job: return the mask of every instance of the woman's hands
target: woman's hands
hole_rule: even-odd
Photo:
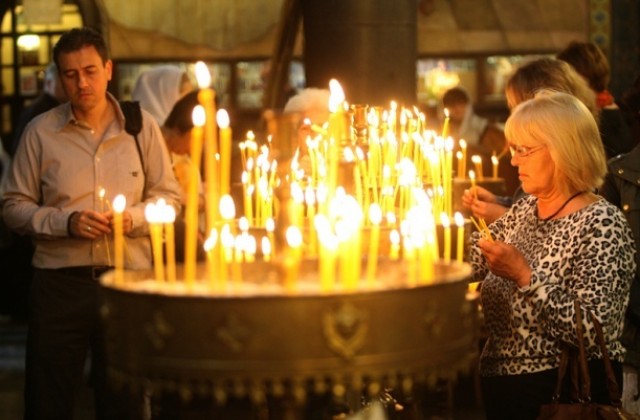
[[[507,208],[498,203],[495,195],[484,188],[477,186],[465,190],[462,197],[462,202],[465,208],[470,209],[474,217],[481,218],[485,220],[489,224],[493,222],[503,215],[507,210]]]
[[[483,239],[479,239],[478,244],[491,272],[498,276],[512,280],[520,287],[524,287],[530,285],[531,269],[525,258],[516,247],[497,240],[491,241]]]

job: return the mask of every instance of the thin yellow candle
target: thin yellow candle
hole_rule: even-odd
[[[303,241],[301,230],[296,226],[289,226],[285,232],[285,236],[288,246],[288,250],[285,262],[285,291],[291,293],[296,290],[300,264],[301,260],[301,249]]]
[[[335,282],[335,275],[336,253],[338,246],[338,239],[332,232],[331,226],[327,217],[323,214],[318,214],[314,219],[314,227],[317,231],[320,245],[319,254],[319,268],[321,285],[321,291],[325,293],[333,290]]]
[[[227,262],[234,262],[232,257],[234,248],[234,234],[231,232],[230,223],[235,217],[235,205],[231,196],[229,195],[225,195],[220,198],[219,209],[220,214],[225,222],[225,227],[229,229],[229,234],[226,240],[223,244],[225,257],[221,265],[221,271],[226,273],[228,269],[226,265]],[[235,263],[232,266],[232,281],[234,285],[239,284],[241,280],[238,276],[240,274],[237,267]]]
[[[498,158],[494,153],[491,157],[492,165],[492,175],[493,179],[497,179],[498,177],[498,170],[499,160]]]
[[[371,286],[374,282],[376,275],[378,257],[378,253],[380,237],[380,224],[382,217],[382,211],[380,207],[377,203],[373,203],[369,208],[369,217],[371,224],[371,233],[369,241],[369,250],[367,262],[367,277],[368,285]]]
[[[175,245],[175,239],[174,224],[176,216],[175,209],[171,206],[168,205],[164,207],[165,240],[167,267],[167,278],[168,282],[173,283],[176,281],[176,268]]]
[[[272,248],[271,243],[268,237],[264,236],[263,235],[261,242],[261,248],[264,262],[270,262],[271,260],[271,250]]]
[[[199,199],[198,182],[202,152],[203,134],[203,127],[205,123],[205,111],[202,106],[198,105],[193,109],[192,118],[194,126],[191,133],[191,163],[185,211],[184,275],[186,284],[188,285],[192,284],[196,276],[197,243],[198,227],[198,203]]]
[[[465,140],[460,138],[459,143],[460,150],[462,153],[462,160],[461,158],[462,165],[460,173],[460,177],[463,178],[465,177],[466,173],[467,150],[467,144]]]
[[[107,235],[103,235],[104,240],[104,244],[106,249],[108,265],[111,266],[112,264],[109,239]],[[100,210],[103,214],[105,211],[105,194],[106,192],[104,188],[100,188],[99,192],[100,204]]]
[[[397,229],[393,229],[390,233],[390,259],[392,260],[396,260],[399,258],[400,240],[400,235]]]
[[[475,199],[477,199],[476,179],[475,172],[472,170],[470,170],[469,173],[469,177],[471,185],[471,190],[473,194]]]
[[[206,256],[206,274],[208,282],[210,286],[213,290],[216,290],[216,277],[215,268],[217,256],[216,254],[218,238],[218,233],[216,229],[213,229],[205,240],[203,246]]]
[[[454,213],[454,220],[457,228],[457,232],[456,247],[457,248],[456,255],[456,259],[459,264],[463,262],[464,238],[464,216],[459,212]]]
[[[305,190],[305,200],[307,208],[307,220],[309,228],[309,242],[308,255],[311,257],[315,257],[317,252],[317,233],[313,225],[314,220],[316,212],[316,198],[314,190],[311,186],[307,186]]]
[[[477,179],[481,181],[484,179],[483,171],[482,166],[482,160],[481,156],[477,155],[473,155],[471,159],[473,164],[475,165]]]
[[[145,217],[149,225],[153,255],[155,280],[158,282],[164,282],[165,278],[165,274],[163,256],[163,248],[162,239],[163,229],[159,206],[154,203],[148,203],[145,208]]]
[[[463,154],[460,150],[456,152],[457,166],[457,178],[460,179],[464,179],[465,173],[464,175],[462,159],[463,159]]]
[[[253,186],[249,184],[249,172],[243,170],[241,177],[243,193],[243,198],[244,216],[248,219],[250,223],[253,223],[253,207],[252,198]]]
[[[229,194],[230,184],[231,150],[232,140],[229,115],[226,110],[222,109],[217,111],[217,121],[220,132],[220,174],[221,178],[220,183],[220,194]]]
[[[200,90],[198,94],[198,99],[200,103],[204,108],[206,117],[204,132],[205,172],[206,198],[205,202],[206,206],[206,229],[209,231],[214,228],[216,219],[218,218],[218,205],[220,190],[220,177],[219,168],[215,159],[218,151],[215,104],[214,102],[215,94],[214,90],[210,88],[211,76],[205,63],[198,61],[195,66],[196,77]]]
[[[272,256],[275,256],[276,252],[276,247],[274,231],[275,231],[275,220],[272,218],[268,218],[265,223],[265,227],[270,244],[271,244]]]
[[[443,228],[444,238],[444,263],[450,263],[451,257],[451,234],[450,221],[448,215],[445,213],[441,213],[440,218],[441,224]]]
[[[443,124],[441,138],[446,139],[449,134],[449,119],[450,121],[449,111],[446,107],[444,110],[445,119],[444,117],[444,122]]]
[[[126,200],[125,196],[120,194],[115,197],[113,202],[114,218],[113,222],[114,224],[114,249],[115,271],[115,283],[121,285],[124,281],[124,275],[123,271],[124,267],[124,244],[123,221],[123,213],[126,206]]]

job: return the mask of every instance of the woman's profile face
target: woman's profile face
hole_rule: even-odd
[[[554,187],[555,164],[546,145],[537,144],[524,140],[516,146],[511,147],[520,151],[512,155],[511,163],[518,168],[518,176],[524,191],[535,196],[543,195],[547,192],[551,191]]]

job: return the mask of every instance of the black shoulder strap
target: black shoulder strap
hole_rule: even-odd
[[[146,173],[146,169],[140,144],[137,136],[142,129],[142,112],[138,101],[120,101],[119,103],[125,118],[125,131],[134,137],[140,161],[144,172]]]

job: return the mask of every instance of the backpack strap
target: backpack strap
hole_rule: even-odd
[[[143,172],[146,173],[146,169],[140,144],[138,138],[138,134],[141,132],[143,123],[142,120],[142,112],[138,101],[120,101],[119,103],[125,118],[125,131],[129,134],[133,136],[135,140],[139,158],[143,169]]]
[[[143,170],[143,175],[146,179],[146,168],[138,136],[142,129],[143,123],[141,108],[138,101],[118,101],[125,118],[125,131],[129,134],[134,137],[139,159]],[[146,181],[144,186],[143,196],[146,196]]]

